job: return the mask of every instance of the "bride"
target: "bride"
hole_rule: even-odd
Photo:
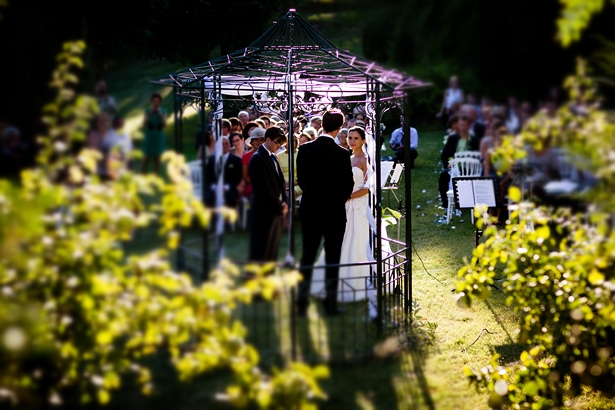
[[[346,227],[341,252],[340,265],[360,262],[373,261],[372,251],[369,243],[370,231],[368,219],[368,197],[369,189],[367,188],[368,170],[367,156],[363,149],[365,144],[365,132],[363,128],[354,127],[349,130],[347,141],[353,152],[351,163],[354,182],[354,188],[349,201],[346,202]],[[353,302],[368,299],[370,317],[376,317],[375,290],[371,284],[370,274],[371,270],[371,265],[359,265],[361,266],[340,267],[337,300],[343,303]],[[324,268],[316,268],[314,272],[311,287],[311,294],[324,298]],[[324,249],[316,265],[321,266],[325,264]]]

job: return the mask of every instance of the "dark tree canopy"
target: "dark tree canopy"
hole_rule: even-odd
[[[561,4],[555,0],[549,1],[520,0],[514,1],[446,0],[432,0],[428,2],[416,0],[407,0],[395,7],[388,8],[379,13],[371,13],[364,33],[364,52],[366,57],[408,68],[413,73],[434,82],[439,93],[451,74],[459,75],[463,89],[502,100],[511,94],[533,101],[545,97],[550,87],[561,84],[564,77],[574,71],[576,56],[590,57],[601,45],[600,37],[613,39],[612,23],[615,12],[615,7],[606,7],[604,13],[594,18],[584,40],[567,49],[562,48],[555,40],[556,32],[555,22],[561,11]],[[597,75],[605,71],[594,60]]]
[[[45,94],[56,55],[65,40],[84,39],[88,46],[84,87],[92,88],[95,81],[104,77],[105,65],[110,58],[127,53],[131,58],[164,59],[189,65],[208,61],[213,50],[217,48],[224,54],[246,46],[288,10],[290,0],[255,1],[250,0],[216,1],[194,0],[108,0],[103,3],[63,0],[52,2],[41,0],[24,1],[12,0],[4,11],[4,19],[0,21],[0,46],[3,98],[0,103],[0,121],[9,121],[18,125],[26,136],[31,138],[35,134],[42,102],[49,98]]]

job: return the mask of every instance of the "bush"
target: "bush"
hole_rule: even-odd
[[[192,193],[190,182],[184,176],[184,157],[168,152],[164,154],[170,183],[154,176],[121,172],[115,181],[103,182],[94,174],[99,154],[85,149],[72,156],[71,150],[84,141],[88,122],[97,108],[92,98],[74,93],[78,78],[73,71],[82,66],[83,42],[64,44],[51,85],[57,92],[56,99],[45,107],[43,120],[48,126],[48,135],[40,137],[41,149],[38,168],[22,172],[21,186],[0,180],[0,328],[0,400],[8,399],[22,408],[60,404],[67,388],[79,388],[82,403],[95,399],[102,403],[108,402],[124,374],[133,374],[145,394],[153,390],[149,370],[140,364],[143,357],[162,350],[167,351],[182,380],[219,368],[230,368],[236,376],[236,382],[227,389],[227,396],[233,405],[242,407],[253,401],[263,408],[297,407],[310,408],[314,399],[324,397],[315,380],[328,374],[326,368],[313,368],[294,363],[270,377],[259,370],[257,351],[245,341],[245,328],[232,318],[232,310],[238,302],[249,302],[255,291],[266,295],[280,285],[293,285],[298,279],[298,273],[285,274],[282,279],[257,276],[243,286],[236,285],[239,270],[228,262],[212,273],[210,280],[197,287],[186,274],[173,271],[168,256],[178,243],[180,226],[188,226],[196,219],[202,226],[207,226],[211,214]],[[140,256],[123,254],[122,246],[135,232],[158,223],[166,245]],[[160,202],[146,207],[143,196],[162,197]]]

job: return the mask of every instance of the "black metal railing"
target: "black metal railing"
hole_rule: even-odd
[[[407,247],[404,243],[383,237],[382,241],[396,247],[395,251],[384,251],[381,258],[382,274],[381,303],[377,303],[377,261],[367,261],[350,264],[337,264],[341,267],[372,266],[371,275],[338,279],[338,307],[345,310],[343,314],[327,316],[321,302],[325,295],[326,279],[313,279],[310,306],[306,316],[298,316],[296,307],[297,289],[289,287],[282,288],[270,301],[258,297],[249,304],[240,304],[233,313],[247,330],[247,339],[258,351],[262,362],[276,364],[290,358],[310,363],[325,362],[343,362],[360,360],[372,356],[374,345],[384,338],[402,334],[406,326],[411,300],[408,292],[410,277],[407,271],[408,264],[405,258]],[[183,241],[178,253],[178,265],[191,274],[195,282],[201,279],[202,257],[196,249],[200,249],[199,238]],[[279,264],[274,274],[282,274],[286,271],[300,269],[300,267],[286,266]],[[318,265],[314,269],[325,269],[328,265]],[[248,263],[234,263],[241,267]],[[370,315],[370,302],[373,307]],[[246,276],[239,279],[245,281]]]

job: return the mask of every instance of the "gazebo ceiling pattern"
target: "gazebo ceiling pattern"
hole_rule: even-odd
[[[397,94],[409,89],[429,85],[404,73],[387,68],[337,48],[304,19],[292,9],[247,48],[171,74],[168,77],[154,81],[154,83],[188,89],[213,88],[214,82],[220,87],[221,93],[247,95],[256,91],[261,91],[285,89],[290,85],[296,91],[324,92],[331,91],[335,94],[354,95],[365,94],[369,88],[368,83],[381,85],[382,91]]]

